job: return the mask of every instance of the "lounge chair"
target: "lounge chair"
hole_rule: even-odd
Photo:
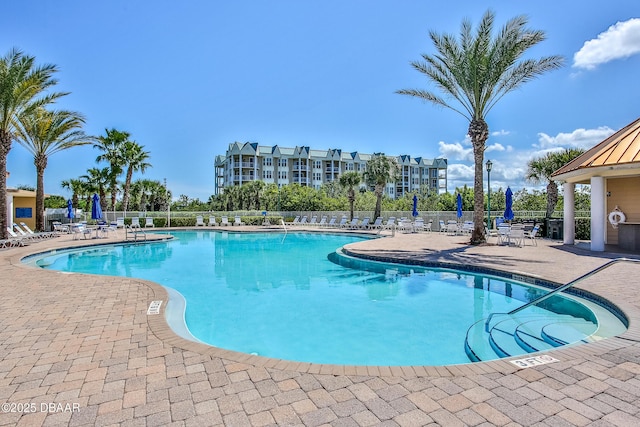
[[[116,227],[119,228],[125,228],[125,226],[124,217],[118,217],[116,220]]]
[[[28,245],[31,241],[32,240],[21,236],[20,236],[13,231],[10,227],[7,227],[7,231],[10,237],[10,241],[12,242],[12,246],[24,246]]]
[[[91,237],[92,231],[93,230],[88,229],[85,225],[81,223],[77,223],[77,224],[72,225],[71,232],[73,236],[73,240],[76,240],[80,238],[87,239],[87,236]]]
[[[221,219],[221,226],[228,226],[231,224],[228,221],[228,217],[226,216],[222,216]]]
[[[26,223],[22,222],[21,221],[20,225],[26,232],[26,234],[31,236],[35,238],[49,238],[54,237],[57,235],[55,233],[51,232],[35,232],[30,229]],[[17,227],[15,223],[13,227]]]
[[[209,226],[216,226],[218,225],[215,216],[209,216],[208,225]]]
[[[358,226],[359,219],[356,215],[350,222],[348,220],[344,225],[343,223],[342,228],[351,228],[349,229],[357,228]]]
[[[241,226],[245,224],[241,221],[241,217],[237,215],[236,215],[234,219],[234,221],[233,225],[236,226]]]
[[[318,222],[318,226],[323,227],[325,227],[327,224],[327,216],[325,215],[323,215],[319,223]]]
[[[424,231],[429,232],[433,231],[432,230],[432,226],[433,220],[428,220],[430,221],[425,224],[424,225]]]
[[[153,227],[155,226],[152,217],[146,217],[145,220],[145,228],[148,227]]]
[[[425,227],[424,220],[421,218],[416,218],[413,223],[413,230],[414,232],[418,232],[425,231]]]
[[[70,228],[69,225],[63,224],[60,222],[54,222],[53,221],[54,233],[61,234],[66,234],[70,232]]]
[[[327,227],[336,227],[337,223],[337,218],[336,216],[332,216],[332,217],[327,224]]]
[[[289,225],[295,225],[299,224],[300,218],[299,214],[298,216],[296,216],[292,222],[286,224]]]
[[[317,217],[315,214],[311,219],[309,223],[308,224],[308,225],[315,226],[317,225]]]
[[[374,222],[374,223],[368,225],[368,228],[371,229],[379,229],[383,227],[383,218],[378,216]]]
[[[203,219],[204,218],[200,215],[199,214],[196,218],[196,226],[203,226],[205,225]]]
[[[305,216],[307,215],[303,216],[298,224],[299,225],[306,225],[307,223],[307,216]]]
[[[369,225],[370,219],[370,217],[365,217],[359,225],[358,228],[362,229],[366,229]]]
[[[396,222],[395,224],[396,218],[394,217],[390,217],[387,221],[387,222],[383,227],[383,229],[392,229],[396,227]]]
[[[335,225],[335,227],[339,228],[343,228],[348,224],[348,220],[346,216],[343,216],[340,221],[340,222]]]
[[[439,220],[439,232],[443,233],[447,231],[447,228],[445,223],[444,220]]]
[[[399,231],[406,232],[412,232],[413,230],[413,225],[409,219],[405,218],[401,218],[399,222],[397,227]]]
[[[132,217],[131,226],[136,227],[140,227],[139,217]]]
[[[530,239],[532,241],[532,245],[537,246],[537,242],[536,238],[539,231],[540,227],[539,225],[535,225],[532,230],[524,232],[524,236],[526,239]]]

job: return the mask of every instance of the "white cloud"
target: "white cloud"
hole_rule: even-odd
[[[570,133],[560,133],[555,136],[550,136],[544,133],[539,133],[538,137],[539,144],[533,146],[546,152],[561,148],[576,148],[589,149],[605,139],[616,131],[606,126],[594,129],[577,129]]]
[[[500,131],[495,131],[491,133],[491,136],[505,136],[510,134],[510,132],[505,130],[498,130]]]
[[[640,53],[640,18],[633,18],[627,21],[617,23],[613,25],[606,31],[598,35],[597,38],[586,41],[580,50],[574,54],[574,62],[573,67],[590,70],[601,64],[609,62],[616,59],[626,58],[635,54]]]
[[[495,143],[490,145],[486,146],[485,151],[485,153],[494,151],[495,152],[499,152],[510,151],[511,147],[510,146],[506,147],[501,144],[497,143]]]
[[[473,151],[472,147],[466,147],[458,142],[450,144],[440,141],[439,144],[439,151],[443,157],[450,159],[468,161],[473,161]]]

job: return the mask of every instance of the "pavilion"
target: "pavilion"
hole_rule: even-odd
[[[564,244],[571,245],[575,244],[575,184],[591,184],[591,251],[605,251],[605,245],[618,245],[623,249],[640,250],[640,117],[633,122],[607,138],[586,152],[553,173],[551,178],[563,183],[564,201],[564,223],[563,228]],[[617,220],[624,220],[617,224]]]

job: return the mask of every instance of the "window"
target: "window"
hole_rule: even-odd
[[[278,174],[278,179],[282,179],[286,180],[287,178],[287,171],[279,171]]]
[[[280,158],[278,162],[278,166],[281,167],[287,167],[287,159],[285,158]]]
[[[263,179],[272,179],[272,171],[270,170],[263,170]]]
[[[351,162],[350,162],[346,164],[346,171],[353,171],[354,169],[354,164]]]
[[[316,169],[321,169],[322,167],[322,161],[318,160],[317,160],[315,161],[314,162],[313,168],[314,167]]]
[[[267,157],[263,158],[263,166],[272,166],[272,158],[270,157]]]
[[[316,181],[321,181],[322,179],[322,173],[320,172],[313,172],[313,180]]]

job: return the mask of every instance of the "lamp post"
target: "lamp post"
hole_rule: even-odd
[[[491,224],[491,217],[490,198],[491,194],[490,179],[490,174],[492,167],[492,163],[489,159],[486,163],[486,168],[488,175],[488,229],[490,230],[492,229]]]
[[[167,227],[170,227],[170,207],[171,199],[168,192],[166,178],[164,178],[165,196],[166,201],[167,205]]]

